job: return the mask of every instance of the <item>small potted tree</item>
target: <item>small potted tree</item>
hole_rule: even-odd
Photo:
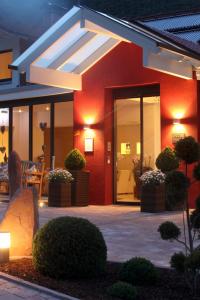
[[[146,172],[140,177],[142,186],[141,191],[141,211],[144,212],[160,212],[165,210],[165,199],[164,190],[165,174],[163,173],[159,170],[152,170],[154,171],[150,171]]]
[[[86,163],[85,157],[83,155],[79,150],[75,148],[68,153],[65,159],[65,166],[67,170],[69,170],[75,180],[72,183],[72,205],[75,206],[87,206],[89,203],[89,171],[84,170]]]
[[[57,169],[50,171],[48,175],[49,186],[48,201],[48,206],[53,207],[67,207],[71,206],[71,183],[73,182],[73,178],[71,174],[71,173],[66,170],[60,169]]]

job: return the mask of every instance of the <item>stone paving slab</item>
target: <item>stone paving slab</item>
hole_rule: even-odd
[[[21,299],[38,300],[79,300],[79,299],[60,293],[41,286],[31,283],[28,282],[10,275],[0,272],[0,300],[17,300]]]

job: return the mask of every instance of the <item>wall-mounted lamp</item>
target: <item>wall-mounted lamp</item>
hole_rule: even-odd
[[[90,125],[84,125],[83,129],[85,130],[89,130],[90,129]]]
[[[179,118],[175,118],[177,119],[173,119],[173,123],[172,136],[172,143],[175,144],[176,144],[176,142],[185,137],[185,128],[183,124],[181,124],[181,119]]]
[[[173,119],[173,125],[177,125],[181,124],[181,120],[176,118],[177,119]]]
[[[9,232],[0,232],[0,263],[5,263],[9,261],[9,252],[11,243],[10,234]]]
[[[93,152],[94,150],[94,134],[93,130],[92,130],[90,125],[86,124],[83,128],[85,132],[84,135],[84,151],[88,153],[89,152]]]

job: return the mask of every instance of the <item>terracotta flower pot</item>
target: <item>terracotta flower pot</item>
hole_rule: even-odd
[[[72,175],[74,179],[72,182],[72,206],[88,206],[89,202],[89,181],[90,173],[89,171],[77,170],[69,170]]]
[[[162,185],[143,185],[141,189],[141,211],[144,212],[160,212],[165,211],[165,191],[164,184],[160,184]]]
[[[48,206],[51,207],[67,207],[71,206],[71,183],[61,182],[49,182],[48,202]]]

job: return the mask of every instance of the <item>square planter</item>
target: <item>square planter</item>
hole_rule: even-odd
[[[89,204],[89,181],[90,173],[89,171],[77,170],[70,170],[70,172],[72,175],[74,179],[72,182],[72,206],[88,206]]]
[[[48,202],[48,206],[51,207],[67,207],[71,206],[71,183],[61,182],[49,182]]]
[[[141,212],[149,212],[153,213],[156,212],[160,212],[165,211],[165,191],[164,184],[162,184],[160,185],[155,186],[151,185],[146,185],[141,187]]]

